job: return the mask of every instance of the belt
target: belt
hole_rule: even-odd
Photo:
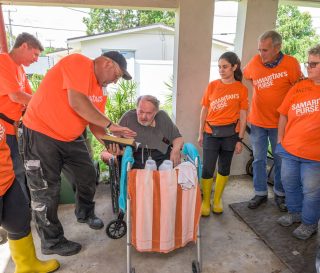
[[[10,124],[15,125],[16,125],[16,121],[13,120],[6,116],[5,114],[1,113],[0,114],[0,119],[4,120],[5,121]]]

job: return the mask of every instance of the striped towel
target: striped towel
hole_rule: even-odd
[[[181,186],[177,184],[177,178],[178,174],[176,170],[155,171],[147,170],[133,170],[129,172],[128,183],[128,191],[131,202],[132,243],[138,251],[152,251],[166,253],[171,251],[177,248],[185,246],[188,242],[196,240],[198,226],[200,218],[201,202],[200,190],[197,183],[195,187],[188,190],[182,190]]]

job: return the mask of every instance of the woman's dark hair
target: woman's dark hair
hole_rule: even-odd
[[[219,60],[223,59],[230,63],[232,66],[237,65],[237,67],[235,71],[234,72],[234,76],[235,80],[240,81],[241,83],[243,76],[241,69],[241,64],[240,60],[237,55],[233,52],[225,52],[220,56]]]

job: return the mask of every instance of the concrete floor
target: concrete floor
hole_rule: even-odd
[[[268,247],[246,224],[236,217],[227,204],[235,202],[246,201],[252,197],[252,179],[247,176],[237,176],[230,179],[224,194],[225,212],[221,215],[211,215],[210,217],[201,219],[203,266],[203,273],[292,273],[287,268]],[[85,224],[77,223],[73,213],[74,209],[72,205],[60,205],[59,215],[65,230],[65,237],[82,244],[82,249],[79,254],[68,257],[63,257],[54,255],[50,256],[41,255],[40,253],[38,237],[33,227],[33,232],[39,257],[43,259],[56,258],[61,262],[61,269],[57,272],[66,273],[76,272],[81,273],[95,273],[99,272],[112,273],[126,273],[126,238],[115,240],[109,239],[105,233],[105,229],[97,231],[91,229]],[[191,242],[185,247],[174,251],[168,254],[142,253],[132,250],[132,264],[138,273],[173,273],[192,272],[191,262],[196,258],[196,246]],[[109,185],[99,184],[96,196],[96,214],[104,220],[105,224],[115,218],[112,214]],[[9,257],[7,244],[0,246],[0,272],[10,273],[14,272],[14,266]],[[4,269],[1,272],[1,264]]]

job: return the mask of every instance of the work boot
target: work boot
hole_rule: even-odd
[[[81,248],[81,245],[78,243],[71,241],[70,241],[65,238],[63,240],[59,242],[55,245],[49,248],[41,248],[42,253],[46,255],[56,254],[62,256],[69,256],[74,255],[80,252]]]
[[[309,238],[314,234],[317,232],[318,226],[317,224],[305,225],[307,224],[301,223],[299,227],[294,230],[292,234],[293,234],[293,236],[299,239],[304,240],[308,239]]]
[[[212,186],[213,182],[213,178],[206,179],[202,178],[201,180],[202,188],[203,197],[202,195],[201,215],[203,216],[209,216],[210,214],[210,201]]]
[[[216,179],[215,189],[214,192],[214,196],[212,204],[212,212],[216,214],[220,214],[223,212],[222,195],[226,184],[228,180],[228,176],[223,176],[218,173]]]
[[[36,255],[33,239],[31,231],[27,236],[17,240],[13,240],[9,239],[9,246],[12,258],[15,264],[15,273],[46,273],[53,272],[59,269],[60,265],[58,261],[54,259],[49,260],[45,261],[39,260]]]
[[[261,196],[256,195],[249,201],[248,208],[252,209],[256,209],[257,208],[263,203],[267,202],[268,198],[267,195]]]
[[[97,230],[103,228],[104,224],[102,220],[101,219],[94,215],[90,216],[85,219],[82,219],[80,218],[76,220],[80,223],[86,223],[88,224],[90,228]]]
[[[278,217],[277,223],[281,225],[282,226],[286,227],[290,226],[294,223],[300,223],[301,221],[301,212],[291,213],[290,212],[285,215],[284,215],[279,218]]]
[[[287,207],[285,203],[285,196],[280,196],[276,194],[274,194],[274,199],[276,204],[278,208],[281,212],[285,212],[289,211],[287,209]]]

